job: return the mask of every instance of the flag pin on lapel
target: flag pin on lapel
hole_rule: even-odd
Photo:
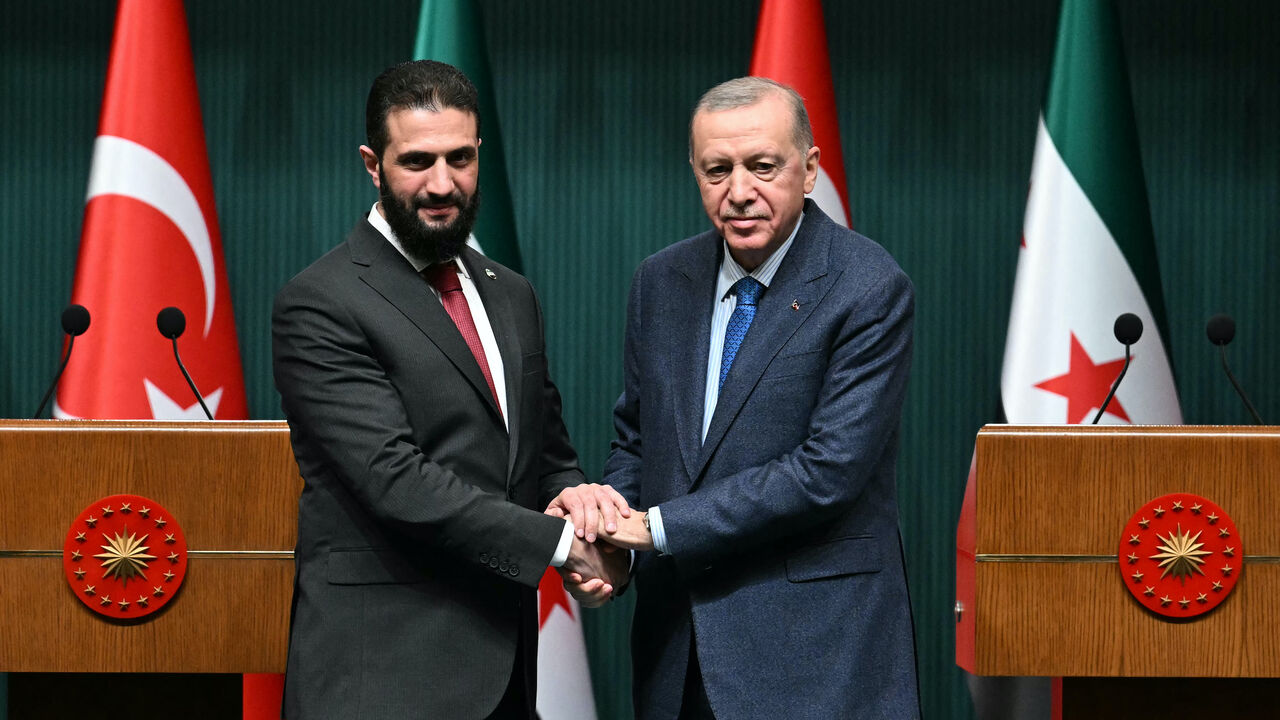
[[[485,268],[485,274],[491,279],[496,279],[496,274],[489,268]]]
[[[800,304],[799,306],[798,300],[793,300],[791,307],[794,311],[798,311],[800,308]]]

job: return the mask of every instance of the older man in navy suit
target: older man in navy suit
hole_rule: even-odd
[[[913,630],[898,524],[895,477],[901,411],[912,349],[913,290],[909,279],[881,246],[833,222],[805,195],[816,185],[819,155],[801,98],[792,89],[761,78],[741,78],[713,88],[697,103],[690,127],[690,160],[713,230],[674,244],[644,261],[635,274],[629,300],[625,352],[625,387],[613,413],[617,434],[603,477],[639,509],[600,537],[639,550],[633,571],[637,597],[632,639],[637,717],[643,720],[677,718],[915,718],[919,713]]]

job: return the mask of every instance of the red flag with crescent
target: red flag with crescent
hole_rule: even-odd
[[[61,381],[53,413],[62,418],[167,419],[202,419],[204,415],[174,360],[172,342],[158,333],[156,314],[168,305],[180,308],[187,318],[185,333],[177,340],[183,360],[216,419],[244,419],[247,409],[233,313],[225,269],[185,13],[181,0],[120,0],[98,134],[95,142],[72,302],[86,306],[93,318],[89,330],[76,341],[76,356]]]
[[[241,365],[184,7],[181,0],[119,0],[99,129],[94,147],[72,302],[86,306],[92,316],[89,330],[75,342],[78,348],[59,385],[53,415],[63,418],[197,420],[205,417],[174,360],[172,342],[158,332],[156,314],[169,305],[181,309],[186,318],[186,329],[177,341],[184,361],[215,419],[244,419],[248,417]],[[244,718],[279,717],[282,675],[244,675]]]
[[[810,196],[826,214],[839,224],[851,226],[848,196],[822,5],[820,0],[762,0],[749,75],[772,79],[794,88],[804,100],[814,134],[815,143],[820,150],[818,181]]]

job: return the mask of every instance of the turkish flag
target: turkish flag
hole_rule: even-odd
[[[120,0],[99,129],[95,142],[72,302],[86,306],[93,320],[59,386],[54,413],[59,418],[168,419],[204,419],[204,415],[174,360],[171,341],[157,331],[156,314],[163,308],[176,305],[187,317],[186,331],[177,341],[188,369],[216,419],[244,419],[247,411],[240,360],[184,10],[181,0]]]
[[[248,417],[234,318],[223,256],[184,7],[181,0],[119,0],[98,136],[95,142],[72,302],[84,305],[92,315],[90,329],[77,340],[81,347],[59,384],[53,415],[63,418],[159,419],[205,419],[174,359],[172,342],[157,331],[156,316],[163,307],[176,306],[187,316],[186,330],[178,340],[183,360],[216,419],[244,419]],[[243,682],[245,718],[279,717],[282,675],[246,675]]]
[[[828,216],[841,225],[850,226],[847,188],[821,0],[762,0],[749,75],[768,78],[792,87],[804,100],[813,130],[816,145],[820,150],[818,182],[810,196]]]

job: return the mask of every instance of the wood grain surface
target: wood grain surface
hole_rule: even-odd
[[[1280,429],[1243,427],[986,426],[977,438],[975,606],[966,620],[974,623],[976,673],[991,675],[1102,676],[1280,677],[1280,506],[1273,488],[1280,480]],[[1126,592],[1118,565],[1095,556],[1115,557],[1122,529],[1133,513],[1152,498],[1172,492],[1193,492],[1218,504],[1234,519],[1246,554],[1243,574],[1233,593],[1217,609],[1191,620],[1169,621],[1146,610]]]
[[[283,422],[3,421],[0,425],[0,613],[7,629],[0,637],[0,672],[283,672],[292,584],[297,500],[302,484],[289,446],[287,426]],[[190,551],[186,580],[172,603],[141,621],[115,623],[92,612],[75,598],[62,573],[61,551],[70,523],[93,501],[116,493],[138,494],[160,503],[182,527]]]

